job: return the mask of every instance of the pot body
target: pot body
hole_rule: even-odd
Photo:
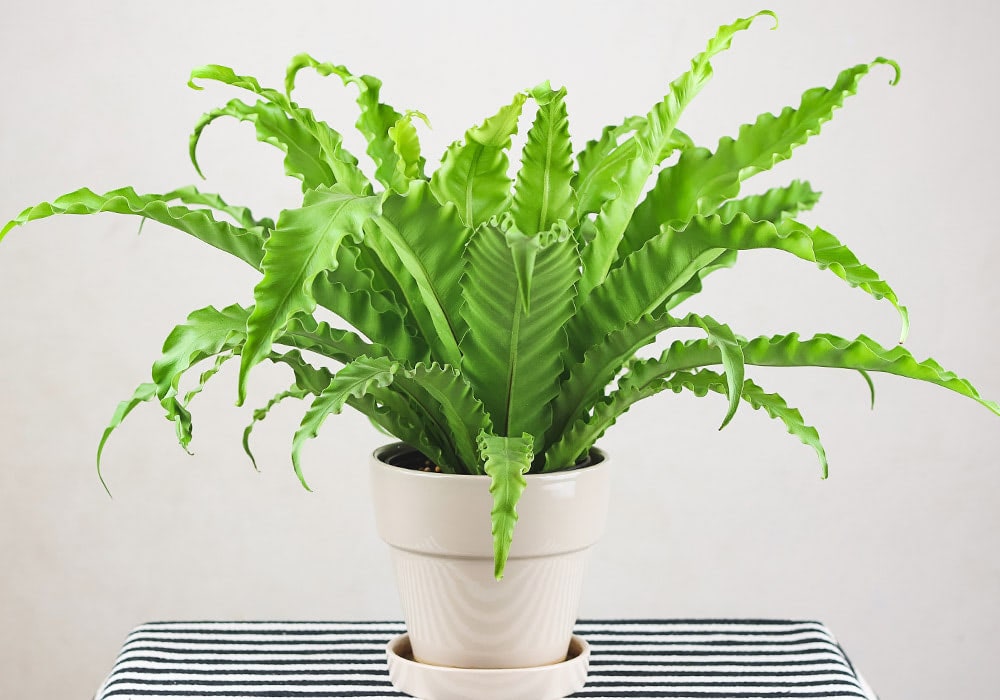
[[[415,660],[423,663],[464,668],[526,668],[565,661],[577,615],[588,551],[600,537],[605,527],[610,488],[610,463],[604,454],[594,449],[592,466],[547,474],[526,474],[527,484],[517,509],[519,515],[503,581],[494,580],[491,523],[492,500],[487,476],[428,473],[392,465],[393,459],[413,450],[404,444],[393,444],[375,451],[370,470],[378,533],[390,546],[406,624]]]

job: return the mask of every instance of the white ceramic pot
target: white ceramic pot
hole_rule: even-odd
[[[503,581],[494,580],[490,511],[492,503],[487,476],[428,473],[393,465],[413,449],[399,442],[374,451],[370,473],[379,535],[390,545],[404,616],[415,661],[459,668],[526,668],[565,661],[577,615],[584,571],[590,548],[601,536],[605,526],[610,487],[610,463],[603,453],[594,449],[591,466],[555,473],[526,475],[528,483],[517,509],[519,515]]]

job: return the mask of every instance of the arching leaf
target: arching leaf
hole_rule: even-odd
[[[829,334],[821,334],[802,340],[797,333],[785,335],[763,336],[742,343],[744,358],[746,365],[785,367],[828,367],[886,373],[935,384],[972,399],[1000,416],[1000,404],[982,398],[970,382],[945,369],[932,359],[917,361],[909,351],[899,345],[887,349],[863,334],[853,341]],[[678,341],[670,345],[658,359],[647,361],[665,376],[673,372],[700,368],[720,364],[721,360],[717,349],[709,346],[705,341]]]
[[[812,426],[805,423],[800,411],[790,407],[779,394],[766,392],[751,380],[746,380],[742,388],[742,398],[757,410],[763,409],[771,418],[782,421],[789,433],[814,450],[820,463],[823,478],[828,477],[828,459],[817,430]],[[714,372],[703,370],[696,373],[679,372],[673,375],[667,383],[669,388],[677,394],[684,389],[690,390],[698,396],[704,396],[710,391],[723,394],[727,394],[727,385],[724,377]]]
[[[399,369],[399,364],[384,357],[378,358],[361,357],[344,367],[335,374],[329,385],[317,396],[303,418],[300,426],[293,439],[292,460],[295,472],[304,487],[310,490],[301,469],[301,451],[306,441],[317,436],[321,427],[330,414],[340,413],[349,399],[367,396],[375,387],[386,388],[392,381],[393,376]]]
[[[395,359],[415,362],[430,360],[430,350],[427,344],[408,324],[405,311],[370,287],[352,285],[342,274],[348,266],[344,256],[337,255],[342,264],[335,271],[322,273],[313,284],[313,295],[317,303],[340,316],[370,339],[377,339]],[[362,275],[351,272],[350,280],[364,279]],[[342,246],[341,251],[348,250]]]
[[[458,217],[455,207],[450,202],[442,206],[433,198],[425,181],[413,181],[403,195],[389,195],[383,200],[381,214],[373,223],[379,230],[366,238],[366,244],[372,248],[396,282],[434,356],[457,367],[461,361],[458,342],[464,331],[464,323],[459,313],[462,297],[459,281],[462,267],[462,253],[470,233]]]
[[[565,431],[584,416],[604,395],[604,391],[639,349],[655,341],[658,333],[677,328],[696,328],[704,330],[712,343],[723,349],[727,364],[726,369],[734,390],[730,395],[738,397],[737,389],[743,380],[742,354],[738,340],[729,327],[708,316],[689,314],[682,318],[675,318],[662,310],[655,313],[645,315],[621,328],[608,334],[600,342],[594,343],[581,358],[572,357],[560,383],[558,394],[553,402],[553,420],[544,445],[545,450],[560,439]],[[556,469],[568,467],[570,463],[551,465],[547,469]],[[723,426],[730,420],[733,412],[732,402]]]
[[[485,472],[491,478],[490,491],[493,498],[493,506],[491,513],[494,553],[495,577],[498,581],[502,579],[510,549],[515,525],[518,518],[516,507],[527,484],[524,476],[530,469],[533,459],[533,449],[532,436],[526,433],[518,437],[502,437],[482,433],[478,439]]]
[[[666,388],[665,380],[661,380],[644,385],[637,385],[631,382],[627,373],[619,382],[617,390],[602,399],[594,406],[591,414],[577,420],[546,450],[543,471],[548,472],[564,469],[576,463],[615,422],[622,415],[636,402],[652,396]]]
[[[411,369],[406,368],[394,377],[393,385],[422,406],[435,406],[432,412],[439,413],[460,464],[454,465],[454,471],[474,474],[481,473],[479,455],[476,440],[481,431],[492,431],[492,424],[483,404],[475,395],[471,386],[462,374],[453,367],[420,363]]]
[[[374,197],[360,197],[339,187],[306,192],[302,208],[282,211],[277,226],[265,243],[265,253],[262,263],[264,275],[254,290],[255,307],[247,322],[247,340],[241,358],[238,391],[238,406],[245,400],[247,378],[251,369],[269,355],[273,339],[282,331],[290,318],[301,312],[311,313],[317,304],[312,294],[313,281],[322,273],[337,266],[337,249],[345,238],[361,239],[362,224],[378,211],[378,199]]]
[[[88,215],[106,212],[138,216],[156,221],[189,234],[216,248],[232,255],[259,269],[263,255],[264,232],[260,228],[244,229],[215,219],[209,211],[185,206],[169,204],[169,200],[177,198],[153,194],[139,195],[130,186],[100,194],[85,188],[63,195],[52,202],[45,202],[26,209],[0,229],[0,241],[14,228],[27,222],[62,214]]]
[[[242,437],[242,445],[245,453],[250,460],[255,471],[260,471],[257,462],[250,445],[250,439],[256,424],[266,419],[272,409],[287,398],[302,399],[309,394],[294,383],[290,388],[277,393],[263,406],[254,410],[251,421],[244,429]]]
[[[710,217],[697,216],[678,229],[668,225],[609,275],[605,283],[594,292],[571,322],[570,335],[576,356],[582,356],[582,350],[632,321],[663,307],[677,291],[682,291],[698,271],[713,264],[726,251],[768,248],[784,251],[829,270],[852,286],[858,287],[877,299],[885,298],[897,308],[903,321],[904,335],[907,324],[906,309],[898,303],[895,293],[873,270],[859,262],[856,257],[831,234],[819,228],[811,229],[790,219],[775,225],[768,221],[754,222],[742,213],[728,222],[714,215]]]
[[[511,214],[516,225],[524,233],[530,236],[550,229],[556,221],[570,219],[573,209],[573,193],[570,184],[573,174],[573,156],[565,98],[565,87],[554,92],[547,82],[532,89],[532,95],[538,104],[538,110],[522,153],[522,164],[514,185]]]
[[[166,338],[160,356],[154,363],[152,369],[152,379],[157,388],[157,397],[166,412],[166,417],[174,423],[179,442],[186,451],[192,438],[192,424],[190,414],[177,398],[180,380],[186,371],[203,360],[225,353],[233,352],[245,342],[245,329],[249,311],[236,304],[220,310],[210,306],[192,312],[183,324],[176,326]]]
[[[526,94],[518,93],[510,104],[501,108],[497,114],[485,120],[482,125],[468,129],[464,141],[452,143],[445,152],[441,165],[431,177],[431,190],[441,204],[454,203],[462,220],[468,227],[473,228],[500,213],[505,207],[510,197],[511,180],[508,174],[509,161],[506,152],[517,129]]]
[[[208,381],[220,371],[224,364],[236,355],[233,351],[218,354],[213,364],[199,375],[197,384],[184,395],[181,404],[186,409],[195,397],[203,391],[206,386]]]
[[[739,214],[743,214],[753,221],[769,221],[777,223],[787,218],[793,218],[798,214],[812,209],[819,200],[821,193],[814,191],[807,181],[794,180],[788,186],[772,188],[761,194],[748,196],[741,199],[728,201],[716,212],[723,221],[731,220]]]
[[[230,358],[243,342],[243,330],[248,312],[237,304],[220,311],[211,306],[192,312],[184,323],[174,328],[164,343],[161,357],[154,363],[152,373],[153,382],[141,385],[130,400],[122,402],[117,408],[110,424],[103,434],[98,447],[98,470],[103,449],[112,432],[139,403],[157,398],[165,411],[167,419],[174,423],[178,440],[183,449],[188,450],[192,437],[192,420],[186,405],[224,361]],[[216,364],[202,375],[196,388],[187,394],[183,402],[177,399],[180,381],[187,369],[212,356],[216,357]]]
[[[736,139],[722,138],[714,154],[703,148],[690,149],[683,152],[677,164],[663,170],[641,204],[634,211],[617,251],[619,263],[641,248],[650,237],[655,236],[663,224],[686,221],[695,215],[713,212],[722,202],[737,195],[742,181],[791,157],[793,149],[807,142],[848,98],[857,92],[859,82],[877,64],[888,64],[896,70],[895,84],[900,70],[895,62],[879,57],[870,64],[862,64],[843,71],[831,88],[813,88],[804,93],[797,108],[786,107],[778,116],[769,113],[761,114],[754,123],[742,126]]]
[[[273,220],[266,218],[257,219],[248,207],[230,205],[218,194],[202,192],[193,186],[185,186],[166,193],[162,196],[165,202],[179,201],[189,205],[201,205],[225,214],[233,219],[237,225],[245,229],[261,229],[265,236],[274,226]]]
[[[721,374],[707,370],[696,372],[677,372],[665,377],[659,371],[647,372],[648,368],[638,362],[620,383],[618,389],[598,406],[593,416],[579,421],[570,434],[584,441],[589,440],[594,441],[614,423],[616,418],[627,410],[635,401],[649,397],[666,389],[679,393],[687,388],[698,396],[704,396],[710,391],[726,395],[730,392],[728,379]],[[779,394],[768,394],[751,380],[745,380],[738,395],[755,409],[763,409],[772,418],[781,421],[792,435],[815,450],[825,479],[828,473],[828,463],[826,453],[815,428],[805,423],[800,412],[789,406]]]
[[[284,332],[276,339],[275,343],[314,352],[345,364],[354,360],[363,355],[379,355],[386,354],[386,350],[380,345],[366,342],[353,332],[331,327],[327,322],[317,322],[313,317],[303,314],[290,319]]]
[[[101,461],[104,448],[112,433],[139,404],[153,400],[156,396],[156,385],[152,383],[144,383],[137,388],[131,398],[118,404],[108,425],[104,430],[98,445],[96,457],[96,464],[99,480],[110,497],[111,493],[102,473]]]
[[[298,72],[307,67],[324,76],[334,75],[340,78],[344,85],[352,85],[358,89],[357,103],[361,111],[356,126],[368,143],[367,152],[376,165],[376,177],[388,190],[405,191],[407,180],[400,175],[399,156],[388,133],[391,128],[397,125],[402,115],[392,107],[380,102],[381,81],[370,75],[355,76],[345,66],[319,61],[304,53],[294,57],[287,69],[285,83],[286,94],[290,100]]]
[[[660,155],[671,141],[673,131],[683,111],[713,75],[711,59],[731,46],[732,40],[738,32],[748,29],[757,17],[765,15],[777,20],[771,11],[764,11],[720,28],[703,51],[692,60],[690,69],[672,82],[665,98],[651,109],[644,123],[636,132],[633,139],[638,146],[638,153],[628,164],[619,179],[620,193],[606,202],[598,214],[595,223],[595,238],[583,251],[584,273],[580,287],[580,297],[585,300],[592,290],[602,283],[618,256],[619,245],[648,180],[661,159]]]
[[[576,211],[574,220],[578,223],[587,223],[595,229],[591,238],[596,237],[596,225],[586,216],[597,213],[609,202],[623,194],[622,180],[629,165],[639,156],[639,144],[634,140],[629,140],[616,148],[585,173],[581,170],[574,182],[574,188],[578,187]]]
[[[229,67],[218,65],[207,65],[192,70],[188,86],[198,90],[203,89],[194,81],[199,80],[212,80],[246,90],[281,108],[287,115],[303,127],[315,140],[319,147],[324,162],[330,169],[337,184],[358,195],[366,195],[371,193],[371,185],[357,165],[357,159],[344,148],[341,135],[324,122],[316,119],[311,110],[302,107],[289,100],[286,95],[276,90],[262,87],[256,79],[251,76],[238,75]]]
[[[210,306],[192,312],[184,322],[173,329],[164,342],[160,356],[154,363],[152,369],[152,379],[157,388],[157,398],[162,399],[177,395],[180,379],[189,368],[205,359],[240,348],[246,337],[246,323],[251,311],[237,304],[233,304],[220,310]]]
[[[729,406],[728,411],[721,425],[720,430],[728,424],[738,409],[745,373],[743,353],[738,339],[728,325],[716,321],[709,316],[700,316],[691,313],[682,323],[688,322],[703,329],[708,337],[709,343],[718,349],[725,372],[726,390],[729,400]]]
[[[284,168],[286,174],[301,181],[303,191],[324,186],[331,186],[337,182],[333,170],[326,161],[321,144],[307,127],[287,115],[285,108],[263,100],[250,105],[238,99],[233,99],[221,107],[204,114],[197,123],[189,139],[189,157],[198,174],[204,178],[197,156],[197,149],[205,128],[221,117],[231,117],[254,125],[257,140],[274,146],[285,153]]]

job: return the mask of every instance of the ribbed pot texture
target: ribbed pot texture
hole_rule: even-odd
[[[601,537],[605,526],[610,487],[610,462],[602,452],[593,450],[591,466],[548,474],[526,475],[528,484],[517,508],[519,516],[503,581],[494,580],[490,511],[492,503],[487,476],[428,473],[391,464],[413,448],[397,442],[374,451],[370,470],[378,533],[390,546],[407,629],[415,660],[423,663],[464,668],[526,668],[565,661],[577,615],[584,571],[591,546]]]

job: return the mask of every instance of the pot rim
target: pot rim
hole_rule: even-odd
[[[420,452],[417,448],[400,441],[377,447],[372,453],[372,457],[380,466],[398,469],[414,478],[431,479],[445,476],[452,480],[478,480],[489,479],[489,475],[481,474],[463,474],[439,472],[426,472],[415,469],[410,469],[392,463],[388,460],[408,452]],[[586,461],[582,466],[545,473],[528,473],[523,476],[530,482],[552,482],[575,478],[582,472],[608,465],[610,460],[604,451],[593,446]]]

